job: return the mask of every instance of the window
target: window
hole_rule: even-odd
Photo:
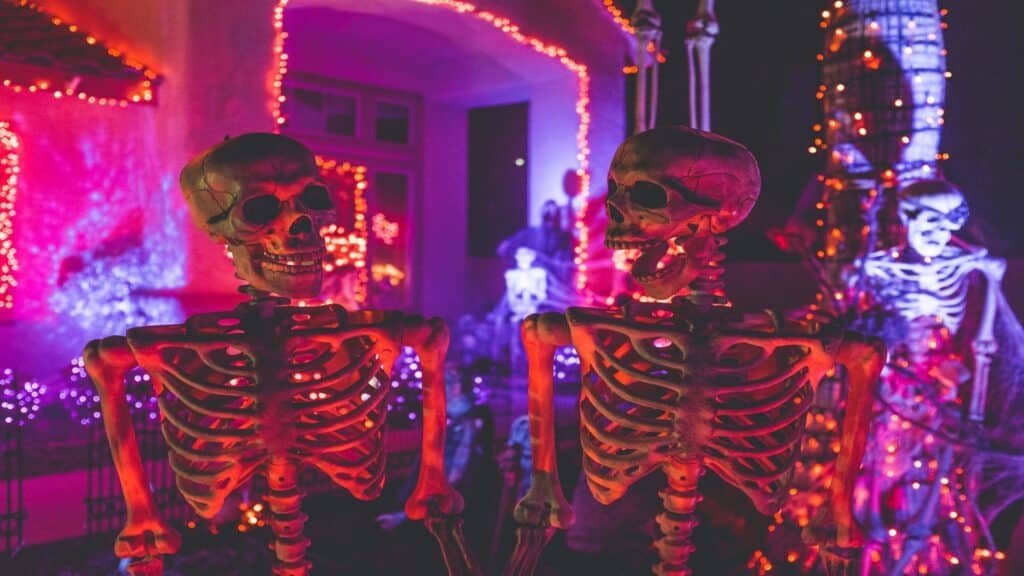
[[[403,106],[386,102],[378,102],[376,113],[376,139],[382,142],[405,144],[409,142],[409,109]]]
[[[356,136],[357,110],[357,102],[355,98],[343,95],[329,94],[326,97],[326,132],[333,135]]]

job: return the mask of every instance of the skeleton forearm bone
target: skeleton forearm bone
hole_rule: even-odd
[[[536,526],[544,524],[563,529],[569,527],[573,521],[573,512],[565,498],[558,477],[554,428],[553,363],[555,348],[571,344],[568,324],[564,315],[555,313],[533,314],[526,318],[522,324],[521,333],[528,360],[528,394],[532,456],[532,481],[529,491],[516,507],[515,518],[521,524]]]
[[[142,558],[152,566],[148,573],[161,574],[159,555],[175,553],[180,545],[180,536],[159,517],[147,480],[126,399],[124,380],[126,372],[138,365],[125,337],[111,337],[90,342],[83,352],[86,370],[96,386],[100,397],[104,426],[127,506],[126,526],[116,539],[115,554],[122,558]]]
[[[443,365],[450,341],[449,332],[444,322],[436,317],[426,321],[417,315],[403,318],[400,341],[416,350],[420,358],[423,376],[423,417],[422,462],[417,484],[405,507],[407,516],[412,519],[421,519],[427,517],[431,500],[439,512],[449,515],[461,512],[463,504],[461,497],[448,483],[444,467],[444,449],[446,425],[446,404]]]
[[[885,346],[880,340],[870,339],[848,332],[838,351],[837,362],[845,366],[848,374],[849,388],[845,415],[842,425],[841,443],[831,487],[834,516],[837,526],[837,545],[844,548],[859,545],[860,541],[853,518],[852,507],[853,490],[861,461],[865,452],[874,396],[874,392],[886,358]]]

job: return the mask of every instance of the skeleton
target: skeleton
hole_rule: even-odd
[[[985,298],[977,333],[972,341],[975,364],[968,418],[976,423],[983,419],[989,370],[993,356],[999,350],[994,338],[994,325],[1002,279],[1006,267],[1005,260],[990,256],[986,249],[968,245],[951,235],[966,223],[969,211],[961,193],[947,181],[925,180],[914,183],[903,190],[899,208],[900,217],[907,230],[907,246],[905,250],[882,251],[872,254],[864,264],[868,283],[875,287],[875,298],[882,301],[910,323],[924,317],[930,317],[953,333],[958,333],[966,312],[969,274],[980,271],[986,281]]]
[[[127,505],[127,524],[116,540],[115,553],[131,560],[130,575],[162,575],[162,555],[175,553],[181,537],[161,518],[149,488],[125,399],[124,374],[139,364],[151,374],[159,401],[163,433],[179,491],[201,517],[213,518],[231,492],[258,473],[265,475],[269,490],[267,498],[276,556],[275,576],[303,576],[309,573],[297,473],[305,465],[314,466],[359,499],[375,499],[383,486],[387,374],[402,345],[413,346],[421,356],[423,375],[423,461],[416,488],[405,506],[409,518],[427,519],[454,571],[460,570],[461,538],[458,522],[450,519],[462,509],[461,497],[449,487],[443,469],[445,405],[442,365],[449,337],[443,321],[372,310],[349,312],[337,305],[302,307],[289,305],[289,298],[316,298],[322,279],[323,242],[318,230],[331,214],[332,203],[309,150],[293,139],[271,134],[246,134],[223,142],[196,157],[181,172],[181,186],[194,221],[217,241],[228,245],[238,277],[250,284],[241,288],[253,298],[231,311],[193,316],[182,325],[133,328],[127,334],[90,342],[85,350],[86,367],[100,393],[104,424]]]
[[[991,361],[998,350],[994,329],[1005,262],[989,255],[985,249],[968,245],[951,235],[965,224],[969,211],[962,194],[947,181],[923,180],[909,185],[900,194],[899,214],[908,234],[905,248],[872,253],[863,267],[870,299],[901,318],[909,328],[904,358],[891,358],[879,393],[884,409],[877,421],[872,442],[901,449],[902,459],[866,464],[865,483],[868,495],[861,512],[875,548],[887,549],[887,529],[895,526],[906,537],[896,560],[887,569],[890,574],[902,574],[916,553],[926,545],[939,523],[940,485],[931,478],[948,478],[958,465],[970,470],[967,491],[962,493],[970,508],[957,513],[983,532],[988,532],[977,507],[978,465],[955,453],[959,443],[976,444],[985,418]],[[974,377],[952,346],[953,337],[965,323],[971,274],[978,271],[985,279],[985,297],[977,330],[972,342]],[[905,492],[902,514],[885,519],[881,502],[898,493]],[[938,468],[922,475],[908,468],[907,473],[889,473],[912,460],[919,462],[932,458]],[[971,385],[966,426],[958,423],[963,416],[952,402],[958,398],[960,386]],[[976,541],[965,543],[950,541],[948,545],[955,555],[966,557],[973,553]],[[934,429],[945,432],[945,440],[928,446],[917,438]],[[890,413],[920,425],[903,431],[889,424]],[[902,486],[914,482],[915,490],[905,490]]]
[[[656,302],[605,309],[570,308],[567,315],[544,314],[527,317],[522,329],[529,365],[529,401],[533,458],[531,488],[516,508],[519,542],[508,574],[530,574],[552,528],[567,528],[574,516],[560,489],[554,451],[552,360],[555,348],[571,344],[579,351],[584,375],[580,406],[583,465],[590,491],[603,504],[614,502],[638,479],[661,468],[669,485],[660,493],[665,511],[656,518],[663,535],[655,544],[661,559],[653,573],[674,576],[688,575],[687,561],[693,549],[689,537],[696,524],[697,480],[709,468],[749,496],[762,513],[774,512],[783,496],[815,385],[837,360],[846,364],[852,383],[836,474],[832,485],[834,532],[831,536],[836,568],[844,567],[860,539],[851,517],[851,490],[864,446],[871,403],[871,385],[881,368],[884,352],[880,345],[816,321],[788,321],[771,312],[743,313],[733,310],[724,292],[722,234],[746,217],[759,194],[760,178],[754,157],[742,146],[714,134],[670,126],[635,135],[620,146],[611,166],[606,204],[609,221],[605,244],[615,250],[640,249],[630,274]]]

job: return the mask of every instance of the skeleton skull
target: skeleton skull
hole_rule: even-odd
[[[630,273],[651,297],[662,299],[670,297],[691,282],[694,276],[687,273],[687,268],[700,269],[699,255],[705,248],[711,235],[724,233],[745,218],[757,199],[760,188],[760,175],[754,156],[741,145],[720,136],[683,127],[660,127],[630,137],[617,150],[609,174],[606,209],[609,220],[605,242],[612,250],[637,249],[641,251]]]
[[[333,215],[333,205],[327,188],[320,177],[313,154],[300,142],[284,136],[266,133],[250,133],[229,139],[200,154],[185,166],[180,175],[180,184],[194,222],[218,241],[226,243],[232,255],[237,276],[258,289],[294,298],[309,298],[319,295],[322,279],[323,241],[318,230]]]
[[[959,230],[964,225],[969,214],[969,210],[962,194],[958,189],[948,182],[940,180],[920,180],[903,189],[900,195],[899,214],[902,221],[907,230],[907,242],[914,253],[925,258],[931,258],[939,256],[951,240],[952,232]]]

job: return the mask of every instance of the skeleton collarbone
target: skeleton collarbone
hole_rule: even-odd
[[[810,324],[782,321],[770,311],[743,315],[728,308],[701,309],[678,300],[671,304],[649,304],[622,309],[570,309],[568,316],[574,344],[585,367],[580,406],[584,467],[592,493],[603,502],[615,501],[634,482],[674,458],[697,458],[727,481],[744,491],[762,512],[772,512],[787,480],[804,426],[804,415],[811,404],[815,385],[833,364],[829,340],[838,341],[831,333]]]
[[[386,385],[380,357],[393,343],[353,324],[339,306],[305,307],[276,306],[268,310],[246,302],[230,312],[202,314],[189,318],[184,325],[129,329],[128,341],[137,359],[153,378],[163,418],[162,428],[179,488],[190,504],[204,517],[215,516],[228,494],[258,471],[272,457],[283,457],[319,468],[333,481],[362,499],[378,495],[383,481],[383,444]]]

